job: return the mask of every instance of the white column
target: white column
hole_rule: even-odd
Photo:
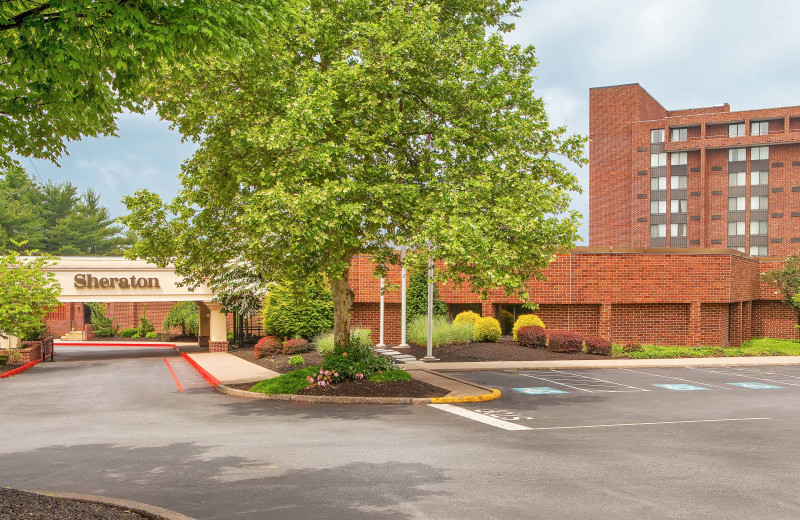
[[[210,327],[209,336],[211,342],[227,342],[227,324],[226,315],[221,310],[221,305],[216,303],[205,304],[209,310],[209,323]]]
[[[385,340],[384,332],[385,326],[385,298],[384,294],[385,286],[385,280],[382,276],[381,280],[380,295],[380,316],[379,320],[380,322],[379,326],[380,332],[380,339],[379,344],[375,347],[382,348],[386,347]]]
[[[405,258],[405,246],[401,246],[401,259],[403,262],[401,269],[401,343],[397,347],[409,347],[406,338],[406,296],[407,274],[404,262]]]
[[[427,313],[427,317],[428,321],[427,326],[427,355],[422,359],[433,360],[437,359],[433,355],[433,299],[434,291],[433,278],[434,270],[433,265],[433,260],[431,259],[428,264],[428,290]]]

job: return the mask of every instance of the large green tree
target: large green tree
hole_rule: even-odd
[[[40,330],[43,324],[43,319],[47,312],[58,305],[57,297],[60,293],[60,287],[56,281],[53,274],[43,269],[53,264],[52,258],[47,256],[23,257],[13,251],[0,255],[0,337],[6,338],[12,336],[22,337]]]
[[[65,140],[76,140],[83,136],[114,135],[116,130],[115,116],[124,109],[140,112],[147,106],[141,90],[144,81],[154,78],[161,62],[172,64],[202,57],[206,52],[233,56],[261,38],[279,0],[3,0],[0,4],[0,168],[13,163],[11,154],[55,160],[65,152]]]
[[[407,263],[422,266],[429,257],[440,261],[437,278],[466,283],[481,294],[496,286],[525,295],[525,282],[541,274],[555,252],[574,244],[579,214],[569,211],[569,191],[580,191],[576,179],[560,161],[583,162],[583,138],[567,136],[565,127],[550,127],[543,102],[533,92],[534,48],[506,45],[503,35],[513,27],[506,22],[518,12],[517,0],[434,0],[414,2],[395,0],[307,1],[299,15],[255,53],[238,60],[211,60],[199,67],[174,67],[167,81],[154,86],[161,114],[201,147],[183,166],[181,193],[168,205],[146,190],[125,200],[131,213],[124,221],[142,238],[131,254],[163,264],[169,261],[192,282],[199,282],[219,271],[231,259],[241,257],[251,263],[261,279],[304,283],[323,275],[329,281],[334,302],[336,342],[347,342],[354,295],[349,283],[351,260],[358,254],[371,255],[378,263],[377,275],[401,261],[393,244],[408,245]]]

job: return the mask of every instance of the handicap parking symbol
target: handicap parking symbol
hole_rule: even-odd
[[[669,390],[680,391],[707,390],[708,388],[685,384],[654,384],[653,386],[664,388]]]
[[[532,395],[557,394],[564,394],[569,392],[549,387],[527,387],[525,388],[512,388],[512,390],[525,394]]]
[[[730,385],[742,387],[750,389],[783,389],[784,387],[772,385],[767,384],[758,382],[743,382],[739,383],[727,383]]]

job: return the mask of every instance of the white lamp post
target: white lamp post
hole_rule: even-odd
[[[380,316],[379,320],[380,338],[379,344],[375,347],[381,348],[385,348],[386,346],[384,339],[385,309],[385,299],[384,295],[385,285],[385,280],[382,276],[381,280],[380,297]]]
[[[406,250],[406,246],[400,246],[401,252],[401,262],[402,260],[401,269],[401,343],[397,346],[401,348],[409,347],[406,338],[406,286],[407,272],[404,263]]]
[[[434,293],[433,276],[433,260],[431,259],[428,264],[428,283],[427,322],[427,354],[422,360],[436,360],[432,353],[433,349],[433,297]]]

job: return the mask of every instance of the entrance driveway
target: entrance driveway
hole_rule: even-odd
[[[2,428],[6,442],[0,444],[0,485],[25,489],[99,494],[150,503],[202,519],[325,518],[369,519],[588,518],[793,518],[800,515],[798,456],[800,419],[800,368],[782,367],[741,372],[732,370],[648,369],[640,373],[617,370],[460,373],[458,377],[502,389],[501,400],[458,406],[459,415],[431,406],[325,405],[268,401],[247,401],[218,394],[206,385],[178,391],[177,353],[164,350],[147,356],[71,361],[66,354],[0,383],[0,396],[6,408]],[[507,429],[473,419],[473,415],[526,427]],[[673,390],[656,384],[698,386],[708,390]],[[755,382],[782,388],[758,388],[730,384]],[[567,393],[536,393],[545,387]]]

